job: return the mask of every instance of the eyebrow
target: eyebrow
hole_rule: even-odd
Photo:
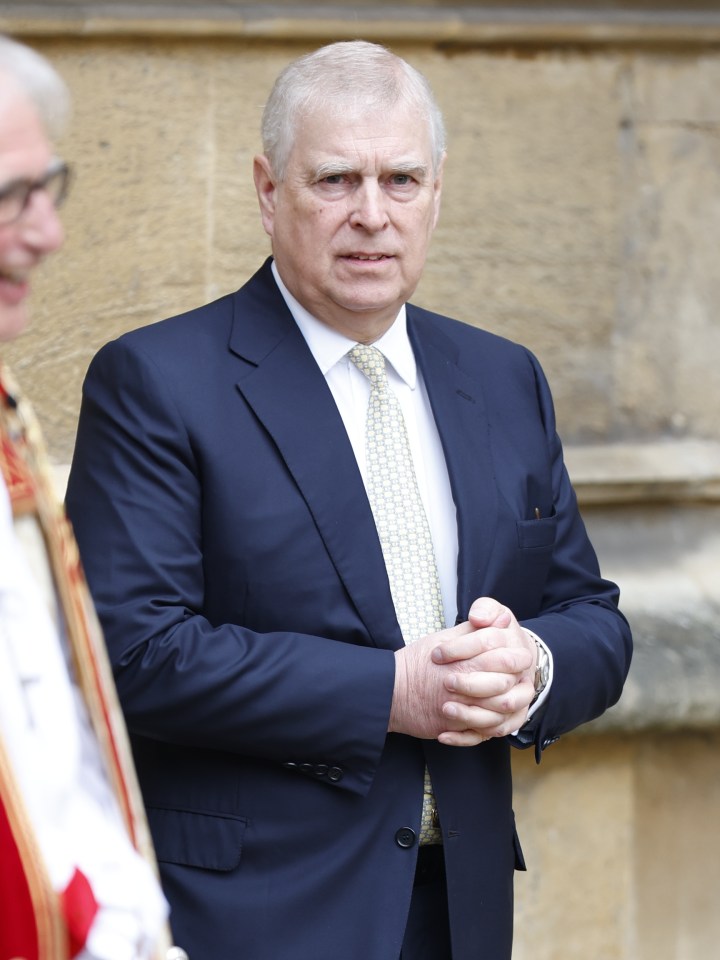
[[[356,166],[343,159],[323,161],[313,170],[313,176],[319,180],[331,175],[344,174],[355,174],[360,172]],[[413,174],[419,179],[426,178],[429,168],[426,164],[420,163],[413,158],[396,160],[389,165],[389,171],[393,174]]]

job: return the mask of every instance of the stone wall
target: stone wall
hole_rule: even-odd
[[[323,42],[360,35],[389,44],[428,75],[447,116],[449,149],[442,216],[417,301],[527,343],[541,358],[553,386],[570,468],[606,573],[619,581],[638,648],[622,703],[598,723],[552,747],[538,769],[529,753],[517,753],[516,812],[530,872],[518,877],[517,959],[527,960],[708,960],[720,939],[720,839],[713,825],[720,794],[720,532],[720,270],[720,21],[714,2],[602,4],[507,4],[494,14],[482,4],[403,4],[405,17],[359,3],[354,21],[337,7],[313,17],[300,2],[290,11],[235,4],[174,3],[153,20],[135,4],[0,4],[0,27],[32,42],[55,62],[72,88],[76,112],[61,153],[75,165],[75,185],[64,216],[69,238],[63,255],[47,264],[36,286],[33,330],[6,351],[35,403],[59,467],[71,456],[82,377],[92,355],[106,339],[237,288],[268,252],[250,179],[262,104],[275,75],[288,59]]]

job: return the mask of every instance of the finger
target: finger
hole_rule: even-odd
[[[502,716],[506,719],[527,710],[534,696],[534,685],[528,682],[524,682],[519,684],[515,684],[510,691],[498,696],[486,698],[469,705],[474,705]],[[457,701],[466,703],[466,701]]]
[[[481,733],[485,736],[489,736],[491,731],[504,723],[506,716],[498,712],[487,709],[475,703],[468,703],[453,700],[445,702],[441,708],[441,712],[447,723],[449,730],[458,731],[464,729],[473,729]]]
[[[473,724],[464,727],[460,722],[456,728],[452,720],[448,724],[448,728],[437,736],[438,741],[447,745],[458,746],[469,746],[476,745],[491,739],[500,739],[513,734],[521,728],[527,719],[527,707],[505,718],[502,723],[497,723],[487,726],[478,727]],[[486,711],[486,715],[490,717],[491,713]]]
[[[444,680],[445,689],[450,693],[460,697],[475,700],[499,699],[519,684],[517,675],[510,673],[501,673],[486,671],[474,671],[469,673],[450,673]]]
[[[438,741],[444,745],[462,747],[467,747],[476,746],[486,741],[490,737],[473,730],[464,730],[462,731],[445,731],[438,736]]]
[[[476,629],[468,620],[428,635],[428,637],[432,637],[434,641],[444,643],[470,633],[474,633]]]
[[[441,643],[433,648],[431,652],[431,658],[435,663],[440,664],[472,659],[489,649],[485,632],[476,630],[468,625],[463,634],[456,633],[457,627],[452,631],[448,631],[449,636],[443,638]]]
[[[494,599],[489,597],[483,597],[476,600],[471,607],[468,619],[474,626],[479,627],[495,626],[501,628],[509,626],[513,618],[511,611]]]
[[[433,660],[438,663],[445,663],[470,659],[474,656],[479,656],[491,650],[506,650],[525,651],[523,663],[529,668],[533,658],[534,648],[530,648],[525,633],[518,627],[503,628],[491,627],[486,627],[463,636],[450,638],[446,642],[432,650]]]
[[[479,706],[452,702],[443,705],[442,711],[447,725],[447,732],[456,733],[466,730],[473,730],[478,734],[486,738],[507,736],[520,729],[527,719],[528,708],[525,706],[514,712],[505,714]]]
[[[504,628],[486,627],[478,630],[472,629],[460,635],[454,633],[432,649],[431,657],[434,662],[440,664],[462,661],[468,661],[493,649],[510,648],[512,638]],[[516,645],[512,648],[525,649],[523,645]]]
[[[446,669],[443,678],[444,687],[451,692],[457,692],[471,697],[496,695],[523,681],[531,682],[530,669],[532,662],[532,654],[522,648],[513,647],[487,651],[466,660],[453,660],[444,665]]]
[[[489,649],[468,663],[458,663],[457,667],[452,669],[452,673],[469,673],[475,670],[480,670],[493,673],[502,673],[514,675],[516,680],[530,669],[533,659],[533,653],[524,646],[503,646]]]

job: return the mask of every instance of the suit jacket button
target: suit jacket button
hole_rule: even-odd
[[[343,772],[341,768],[336,766],[328,768],[327,775],[328,779],[333,782],[339,782],[343,776]]]
[[[325,777],[328,773],[328,764],[316,764],[314,767],[314,771],[315,775],[319,777]]]
[[[414,844],[416,840],[416,835],[415,831],[408,827],[403,827],[398,830],[395,835],[395,841],[400,848],[407,849],[411,848]]]

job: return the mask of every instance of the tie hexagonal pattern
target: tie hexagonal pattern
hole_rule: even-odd
[[[419,491],[405,423],[400,405],[388,382],[385,358],[377,348],[358,343],[348,354],[349,358],[368,379],[371,387],[366,423],[366,481],[368,494],[384,558],[397,618],[406,644],[444,628],[443,607],[437,568],[429,526]],[[420,843],[441,842],[429,775],[426,769]]]

